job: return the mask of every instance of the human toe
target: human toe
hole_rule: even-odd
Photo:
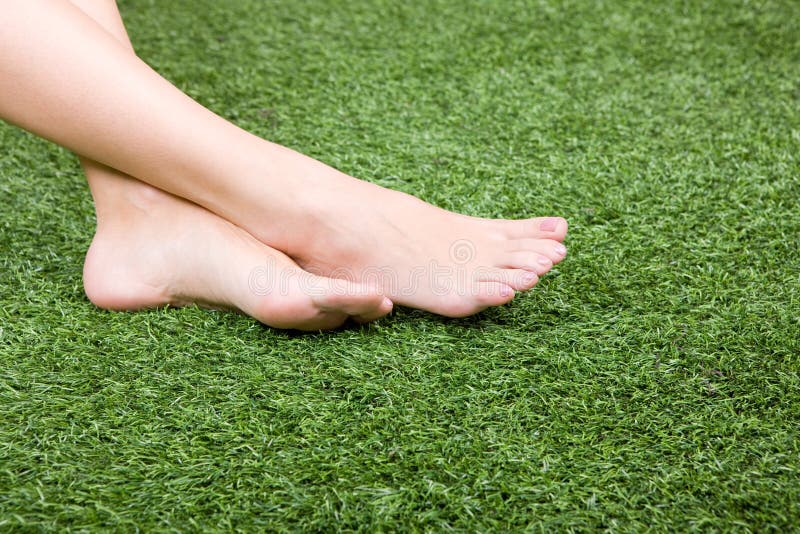
[[[508,239],[523,239],[527,238],[544,239],[551,239],[557,241],[563,241],[568,231],[568,223],[563,217],[538,217],[527,219],[498,221],[502,230]]]
[[[531,253],[547,257],[554,265],[563,260],[567,253],[567,250],[563,243],[550,239],[521,239],[519,240],[513,240],[508,243],[506,251],[508,255],[512,255],[516,252]],[[524,255],[519,255],[521,259],[525,259]],[[534,260],[538,263],[538,259]],[[526,259],[533,259],[532,257]]]

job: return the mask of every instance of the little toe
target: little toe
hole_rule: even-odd
[[[475,297],[475,303],[482,309],[493,306],[503,305],[513,300],[515,293],[514,288],[507,283],[503,282],[481,282],[477,285]]]
[[[432,306],[430,310],[441,315],[455,318],[466,317],[477,313],[489,307],[506,304],[514,298],[516,291],[506,283],[494,281],[476,281],[468,294],[460,293],[454,293],[447,298],[440,300],[436,306]]]

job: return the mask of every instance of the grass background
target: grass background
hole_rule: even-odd
[[[286,530],[547,531],[557,529],[786,531],[800,525],[800,318],[800,205],[800,3],[789,1],[516,1],[438,0],[404,3],[384,1],[124,0],[120,7],[141,56],[190,95],[249,130],[325,161],[349,173],[471,215],[510,217],[557,213],[570,219],[569,258],[534,291],[471,319],[449,320],[405,309],[373,325],[332,333],[301,335],[267,329],[245,317],[193,308],[117,314],[96,310],[82,295],[80,266],[95,225],[93,207],[75,157],[9,125],[0,125],[0,315],[0,529]]]

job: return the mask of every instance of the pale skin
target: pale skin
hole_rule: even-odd
[[[5,0],[0,26],[0,117],[79,153],[97,206],[98,229],[86,259],[83,281],[89,298],[104,309],[128,309],[192,303],[238,309],[273,327],[317,330],[336,327],[349,317],[366,322],[387,314],[395,303],[450,316],[465,316],[512,300],[516,291],[528,290],[565,255],[566,220],[556,217],[510,220],[479,219],[444,211],[413,197],[352,178],[306,156],[251,135],[188,98],[134,55],[113,0]],[[253,272],[259,274],[258,287],[253,284]]]
[[[84,265],[84,284],[87,295],[96,305],[110,309],[138,309],[168,304],[177,305],[192,303],[240,310],[271,326],[307,330],[329,329],[341,325],[349,316],[366,323],[391,311],[392,303],[369,287],[362,287],[345,281],[313,276],[303,271],[285,255],[259,242],[243,230],[198,206],[82,156],[81,160],[96,206],[98,227]],[[80,8],[133,53],[133,49],[113,0],[72,0]],[[268,298],[253,292],[250,273],[267,264],[284,273],[286,290],[279,299]],[[301,290],[309,287],[317,289],[309,296]]]

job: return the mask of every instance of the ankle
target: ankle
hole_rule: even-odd
[[[143,183],[131,179],[131,183],[111,186],[107,185],[101,188],[92,188],[98,227],[102,226],[122,224],[128,224],[134,219],[157,212],[168,198],[166,193]]]

